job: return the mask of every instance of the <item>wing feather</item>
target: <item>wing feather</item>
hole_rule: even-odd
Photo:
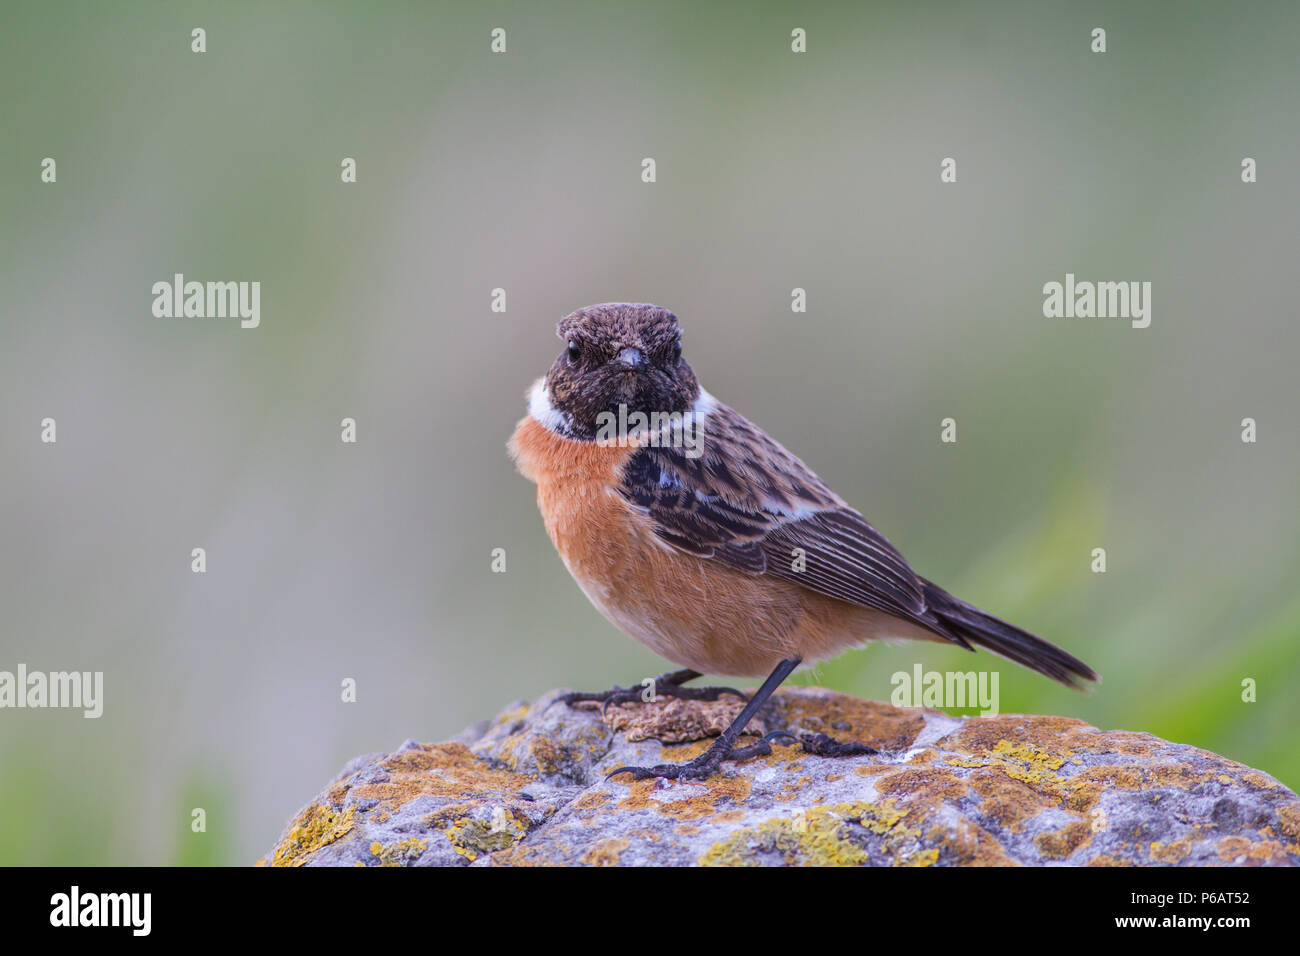
[[[703,454],[692,459],[680,448],[642,448],[633,453],[623,471],[620,494],[652,520],[655,533],[668,544],[692,555],[713,559],[747,573],[772,575],[847,602],[881,610],[945,634],[926,610],[923,581],[880,533],[831,491],[810,468],[734,410],[717,403],[703,421]]]

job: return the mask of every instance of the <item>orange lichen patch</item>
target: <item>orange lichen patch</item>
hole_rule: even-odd
[[[686,836],[693,836],[698,835],[701,831],[700,827],[688,824],[680,824],[674,828],[676,833]]]
[[[317,850],[336,841],[353,829],[355,809],[350,807],[345,812],[317,803],[313,803],[302,811],[294,820],[286,837],[273,851],[271,866],[301,866]]]
[[[1300,845],[1300,803],[1291,803],[1279,807],[1277,811],[1282,835]],[[1300,846],[1292,846],[1291,851],[1300,854]]]
[[[749,797],[752,791],[751,781],[747,777],[738,775],[710,779],[706,784],[715,797],[724,797],[737,804],[744,803]]]
[[[1126,756],[1145,757],[1155,757],[1170,744],[1149,734],[1126,731],[1110,731],[1093,737],[1094,744],[1103,743],[1105,751]],[[1200,752],[1208,758],[1212,757],[1219,762],[1223,759],[1204,751]]]
[[[1134,865],[1131,861],[1118,858],[1105,854],[1101,854],[1088,861],[1086,865],[1090,867],[1130,867]]]
[[[585,793],[573,801],[572,805],[577,809],[595,809],[605,804],[610,800],[610,796],[607,792],[593,790]]]
[[[982,813],[1013,833],[1020,832],[1026,822],[1039,815],[1043,810],[1058,806],[1058,801],[1053,797],[1043,793],[1034,787],[995,770],[982,769],[974,772],[969,779],[969,789],[984,799],[979,808]]]
[[[377,765],[388,773],[388,781],[359,784],[350,789],[356,799],[377,799],[390,811],[418,797],[430,795],[449,799],[490,796],[513,796],[533,781],[530,777],[510,771],[495,769],[460,743],[440,743],[391,754]]]
[[[631,702],[606,708],[601,719],[614,731],[623,731],[628,742],[655,739],[665,743],[683,743],[719,736],[736,718],[747,702],[730,695],[725,695],[714,701],[699,701],[664,697],[648,702]],[[756,715],[742,733],[760,736],[767,732],[760,717]]]
[[[1240,780],[1253,788],[1268,790],[1280,790],[1285,789],[1280,783],[1264,774],[1256,772],[1249,772],[1241,775]]]
[[[955,830],[936,825],[926,833],[926,841],[936,845],[949,853],[954,864],[962,866],[1013,866],[1019,864],[1008,856],[996,838],[986,830],[967,818],[960,818]]]
[[[1104,786],[1100,782],[1077,778],[1071,779],[1063,785],[1064,797],[1062,804],[1063,808],[1078,813],[1090,813],[1096,806],[1105,790]]]
[[[703,754],[711,744],[711,742],[695,742],[677,746],[665,746],[661,748],[661,757],[664,762],[685,762],[693,759]]]
[[[890,773],[876,783],[877,790],[883,795],[915,800],[923,799],[926,804],[936,804],[959,799],[969,792],[968,784],[955,774],[941,768],[929,769],[907,769]]]
[[[1241,836],[1230,836],[1219,839],[1215,846],[1217,856],[1223,861],[1236,865],[1257,865],[1288,862],[1286,848],[1278,841],[1253,841]]]
[[[1194,835],[1188,835],[1172,843],[1152,842],[1148,847],[1152,861],[1170,865],[1176,865],[1189,856],[1193,845],[1198,841]]]
[[[540,867],[558,866],[563,865],[548,858],[542,853],[536,852],[534,848],[524,843],[519,843],[510,847],[491,853],[489,858],[491,866],[517,866]]]
[[[720,800],[741,805],[751,794],[751,785],[749,779],[738,774],[729,776],[716,776],[703,782],[709,792],[705,795],[679,801],[655,803],[656,812],[680,820],[704,819],[717,815]]]
[[[684,821],[704,819],[716,816],[719,811],[719,804],[742,804],[751,794],[751,784],[748,778],[739,774],[713,776],[703,781],[692,781],[674,786],[705,787],[706,793],[699,795],[686,797],[680,800],[654,800],[650,795],[656,791],[656,780],[635,781],[630,788],[628,796],[617,804],[618,809],[633,811],[649,809],[661,815]]]
[[[656,804],[654,808],[659,814],[680,820],[700,820],[712,817],[717,813],[713,800],[705,796],[685,800]]]
[[[924,711],[912,708],[900,708],[879,702],[862,700],[844,695],[779,692],[773,696],[773,704],[791,728],[814,733],[824,733],[838,740],[864,743],[881,750],[894,751],[907,749],[925,727]]]
[[[1212,771],[1197,771],[1187,765],[1163,762],[1141,765],[1106,766],[1092,767],[1079,773],[1072,781],[1076,783],[1093,782],[1100,784],[1103,789],[1146,790],[1169,788],[1186,791],[1214,779]]]
[[[1038,835],[1034,841],[1044,859],[1065,859],[1091,841],[1091,828],[1088,822],[1080,820],[1069,823],[1063,828]]]
[[[997,717],[967,719],[954,732],[938,742],[954,750],[971,753],[994,750],[1001,742],[1015,748],[1030,748],[1053,753],[1063,757],[1072,756],[1075,749],[1093,751],[1097,742],[1096,729],[1081,721],[1071,718],[1044,716],[1005,715]]]
[[[894,766],[879,764],[864,764],[855,768],[853,772],[856,775],[862,777],[872,777],[888,775],[896,770]]]
[[[528,752],[535,762],[540,772],[544,774],[551,774],[557,771],[565,757],[564,750],[547,737],[537,736],[530,739],[528,745]]]
[[[628,789],[628,795],[617,803],[617,808],[621,810],[635,811],[650,808],[654,802],[648,796],[656,789],[657,781],[652,779],[634,781]]]
[[[327,789],[325,793],[325,802],[332,806],[341,807],[349,790],[350,782],[353,776],[349,775],[333,782]]]
[[[1215,779],[1216,773],[1206,770],[1197,770],[1185,764],[1163,761],[1134,764],[1089,767],[1069,776],[1059,774],[1069,753],[1048,750],[1004,738],[994,741],[986,735],[981,742],[984,749],[970,757],[948,756],[945,761],[954,766],[995,769],[1049,797],[1059,806],[1079,814],[1093,811],[1103,792],[1117,790],[1151,790],[1170,789],[1187,791]],[[1061,718],[1065,725],[1080,723]],[[1058,718],[1041,718],[1048,722],[1057,722]]]
[[[592,866],[612,866],[617,865],[622,852],[628,848],[629,840],[625,837],[618,838],[607,838],[598,841],[579,858],[582,864]]]

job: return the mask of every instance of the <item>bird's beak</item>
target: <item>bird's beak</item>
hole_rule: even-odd
[[[631,369],[640,368],[647,364],[645,356],[639,349],[632,347],[626,347],[619,352],[616,358],[616,362],[621,365]]]

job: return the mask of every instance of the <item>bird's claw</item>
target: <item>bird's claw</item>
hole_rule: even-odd
[[[879,754],[878,750],[867,745],[851,741],[846,742],[838,741],[822,733],[815,734],[809,733],[798,734],[779,730],[768,733],[755,743],[742,747],[732,747],[724,753],[714,747],[693,760],[682,764],[660,764],[649,767],[625,766],[613,770],[604,777],[607,781],[621,774],[631,774],[634,780],[655,778],[670,779],[705,779],[718,771],[723,761],[737,762],[771,754],[773,741],[787,740],[793,745],[799,745],[808,754],[827,757],[846,757]]]
[[[705,761],[698,759],[682,764],[661,764],[649,767],[629,766],[619,767],[605,776],[607,781],[620,774],[630,773],[635,781],[654,778],[671,779],[706,779],[717,771],[721,759]],[[709,757],[707,752],[703,757]]]

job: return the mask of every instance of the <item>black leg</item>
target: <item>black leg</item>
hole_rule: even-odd
[[[688,668],[662,674],[653,680],[653,688],[647,688],[641,685],[626,688],[617,686],[609,690],[600,692],[572,692],[559,697],[555,700],[570,705],[574,703],[587,701],[598,702],[605,705],[641,701],[646,690],[652,689],[656,697],[661,696],[695,700],[716,700],[723,694],[731,694],[743,700],[746,696],[734,688],[720,687],[688,688],[681,685],[702,676],[699,672]]]
[[[781,661],[733,722],[704,754],[684,764],[662,764],[651,767],[621,767],[607,775],[608,779],[620,774],[631,773],[636,780],[657,777],[673,779],[702,779],[712,775],[724,759],[732,754],[735,741],[753,717],[782,682],[800,663],[799,657]],[[770,745],[765,737],[760,743],[740,750],[747,756],[759,755],[753,748],[765,746],[770,754]]]
[[[876,754],[877,750],[864,744],[838,741],[824,734],[795,734],[785,731],[773,731],[751,746],[736,747],[734,743],[752,718],[800,662],[797,657],[781,662],[733,722],[704,754],[684,764],[662,764],[651,767],[621,767],[608,774],[606,779],[629,772],[635,780],[657,777],[672,779],[704,779],[714,774],[724,760],[740,761],[771,754],[773,739],[784,738],[799,743],[807,753],[819,756],[840,757]]]

